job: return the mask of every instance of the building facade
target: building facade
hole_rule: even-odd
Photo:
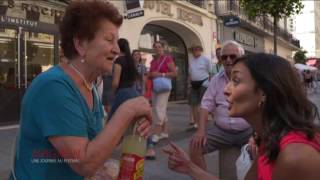
[[[215,13],[218,18],[217,22],[218,40],[221,44],[222,43],[227,40],[234,40],[240,43],[244,48],[247,54],[260,52],[273,53],[273,20],[269,17],[263,17],[249,18],[240,6],[239,1],[233,0],[227,0],[223,1],[215,0],[214,3]],[[292,62],[292,51],[296,51],[299,47],[299,41],[292,36],[289,32],[287,23],[287,19],[281,19],[278,24],[278,36],[277,45],[278,55],[283,57]]]
[[[193,45],[201,45],[203,48],[203,55],[204,55],[211,59],[215,48],[216,41],[215,37],[216,27],[216,19],[212,12],[212,1],[146,1],[132,0],[130,1],[112,1],[124,15],[125,19],[120,31],[120,36],[128,39],[132,49],[138,49],[142,51],[143,58],[146,60],[146,66],[149,67],[154,53],[152,46],[155,41],[162,41],[165,45],[165,52],[173,56],[176,66],[178,75],[173,81],[173,91],[172,89],[170,100],[186,99],[187,95],[187,90],[188,60],[192,58],[188,48]]]
[[[315,5],[315,10],[314,8],[315,12],[315,56],[318,58],[320,58],[320,2],[318,1],[314,1]]]
[[[319,16],[319,10],[315,8],[317,4],[318,8],[319,8],[319,2],[315,1],[303,1],[304,8],[302,10],[300,14],[295,16],[295,22],[294,35],[300,40],[302,48],[307,51],[306,57],[311,57],[320,57],[316,55],[318,54],[319,56],[319,46],[319,42],[320,38],[318,36],[320,35],[319,28]]]
[[[0,125],[17,122],[19,118],[20,105],[24,92],[36,76],[59,62],[59,35],[58,24],[62,19],[66,7],[70,1],[68,0],[5,0],[0,2],[0,111]],[[120,37],[127,38],[130,43],[131,49],[140,49],[148,67],[154,53],[152,47],[153,42],[159,40],[165,43],[165,49],[166,53],[171,54],[175,60],[178,76],[173,81],[173,87],[171,100],[187,99],[187,82],[188,60],[192,57],[188,49],[191,45],[201,45],[204,50],[203,54],[211,59],[215,48],[216,19],[212,12],[212,1],[191,0],[187,1],[146,1],[136,0],[124,1],[112,0],[111,2],[116,6],[123,15],[125,19],[120,31]]]
[[[61,20],[63,16],[66,3],[55,1],[46,1],[30,0],[26,1],[18,0],[5,0],[0,2],[0,88],[0,124],[5,124],[8,122],[13,122],[18,121],[20,107],[20,103],[26,88],[30,85],[31,81],[40,73],[46,70],[58,62],[59,56],[59,37],[58,24]]]

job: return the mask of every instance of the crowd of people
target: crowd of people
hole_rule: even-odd
[[[156,160],[155,145],[161,140],[169,137],[169,120],[167,114],[168,103],[171,90],[171,82],[177,75],[173,56],[165,53],[165,43],[156,40],[153,45],[154,55],[148,69],[139,49],[131,51],[128,39],[119,38],[119,31],[123,18],[115,7],[110,2],[92,1],[70,2],[60,25],[62,62],[37,76],[26,92],[22,102],[20,126],[15,149],[13,166],[10,175],[10,179],[83,179],[94,174],[110,157],[113,150],[117,147],[130,125],[138,121],[137,133],[148,140],[146,159]],[[194,45],[189,49],[192,56],[188,64],[189,101],[191,116],[190,126],[195,131],[190,143],[188,154],[171,142],[163,151],[168,154],[168,166],[171,170],[188,175],[197,180],[211,180],[219,178],[208,173],[204,155],[226,147],[241,147],[250,142],[249,150],[253,163],[246,176],[246,180],[269,180],[298,179],[315,180],[320,179],[318,168],[320,164],[320,130],[313,122],[318,118],[316,106],[309,101],[296,71],[288,61],[278,56],[262,53],[246,55],[242,46],[233,40],[223,42],[222,47],[215,50],[218,62],[214,67],[208,58],[202,55],[203,49],[200,45]],[[37,156],[43,156],[44,152],[77,162],[47,163],[35,163],[29,160]],[[208,127],[209,114],[213,117],[214,123],[212,127]],[[151,90],[150,82],[154,82]]]

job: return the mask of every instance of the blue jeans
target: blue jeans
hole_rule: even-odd
[[[140,96],[139,92],[136,90],[135,86],[131,86],[133,87],[125,88],[121,88],[117,90],[114,101],[109,114],[108,115],[108,120],[110,120],[114,113],[119,107],[121,104],[130,99]]]
[[[108,116],[108,120],[110,120],[113,115],[113,114],[118,108],[121,104],[130,99],[133,98],[140,96],[140,94],[136,89],[134,85],[133,87],[125,88],[118,89],[116,93],[114,101],[109,114]],[[155,144],[151,139],[151,137],[148,137],[147,140],[147,148],[153,147]],[[128,129],[130,129],[129,127]]]

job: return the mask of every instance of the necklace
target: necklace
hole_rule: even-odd
[[[71,63],[69,63],[70,67],[78,74],[83,81],[83,83],[88,90],[92,91],[93,87],[93,83],[92,82],[90,86],[90,83],[88,83],[81,72]]]

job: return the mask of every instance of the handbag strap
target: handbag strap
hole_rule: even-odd
[[[167,57],[166,55],[158,67],[157,71],[160,71],[160,69],[165,61],[166,61]]]

